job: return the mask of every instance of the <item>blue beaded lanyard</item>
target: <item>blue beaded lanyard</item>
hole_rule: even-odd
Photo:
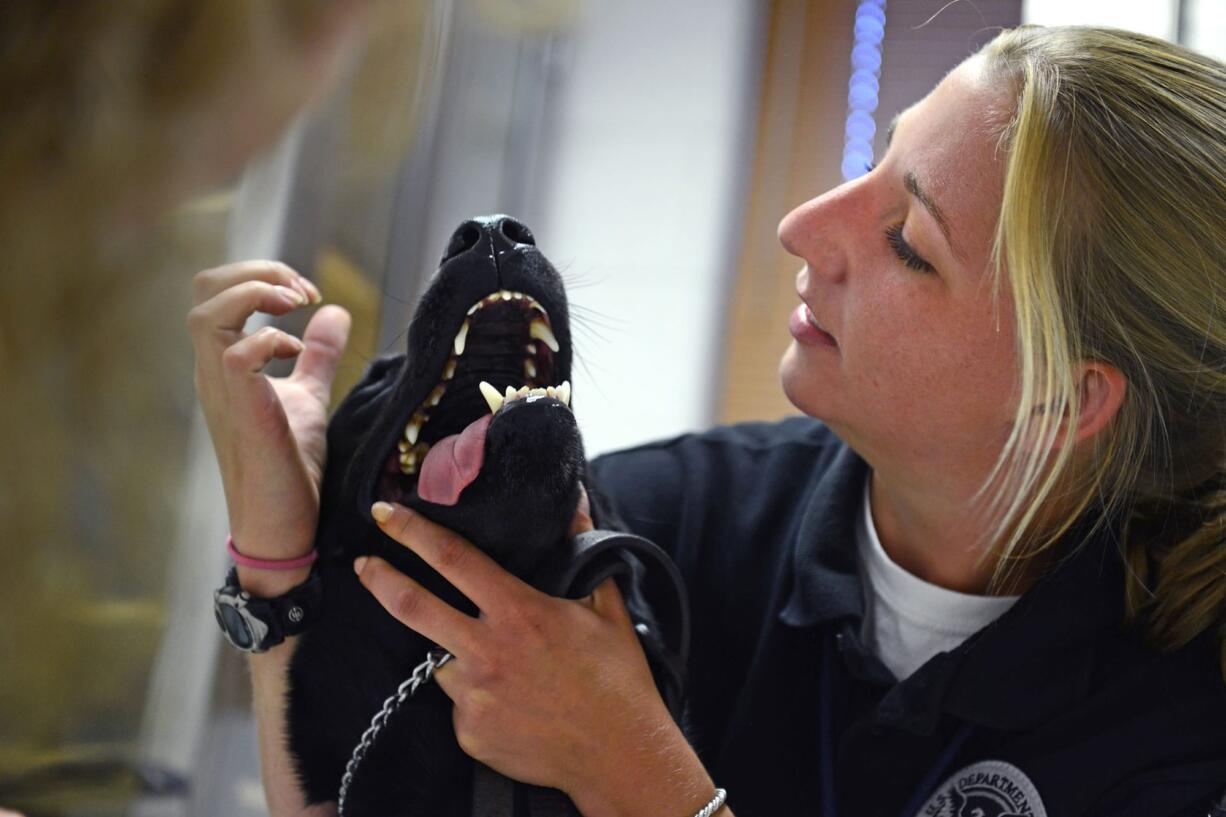
[[[822,750],[820,760],[821,794],[821,817],[837,817],[834,770],[834,749],[832,701],[833,684],[832,679],[833,625],[822,652],[820,685],[821,703],[819,729]],[[973,726],[968,723],[962,725],[930,770],[921,780],[900,817],[916,817],[925,800],[931,793],[973,730]]]

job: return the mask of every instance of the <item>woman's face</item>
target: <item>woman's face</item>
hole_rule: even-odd
[[[1002,280],[998,322],[991,299],[989,252],[1002,197],[1004,153],[996,147],[999,132],[1011,113],[1010,100],[979,58],[971,58],[948,75],[931,94],[899,116],[886,155],[872,172],[802,204],[783,219],[778,232],[785,249],[805,262],[795,282],[802,303],[791,320],[793,339],[780,364],[784,389],[790,400],[805,413],[820,418],[874,466],[903,468],[918,480],[933,478],[932,468],[952,468],[965,477],[985,476],[1011,426],[1019,381],[1016,371],[1012,305]],[[808,325],[807,309],[838,344],[823,342]]]

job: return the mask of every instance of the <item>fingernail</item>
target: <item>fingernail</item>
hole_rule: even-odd
[[[300,306],[304,305],[307,301],[305,296],[301,293],[288,287],[277,285],[276,289],[278,293],[282,298]]]
[[[364,567],[368,560],[368,556],[360,556],[354,561],[353,566],[355,573],[359,575],[362,573]]]
[[[322,295],[318,288],[309,279],[301,278],[300,280],[307,292],[311,303],[318,303],[322,301]]]
[[[380,501],[374,503],[371,508],[371,513],[377,522],[382,523],[387,521],[393,513],[393,508],[390,504]]]

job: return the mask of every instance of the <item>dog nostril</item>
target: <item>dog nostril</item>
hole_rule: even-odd
[[[441,263],[444,263],[468,251],[477,245],[481,237],[480,229],[474,223],[468,223],[456,230],[451,239],[445,252]]]
[[[500,224],[500,229],[505,237],[518,244],[525,244],[535,246],[535,238],[529,229],[521,223],[513,219],[507,218]]]

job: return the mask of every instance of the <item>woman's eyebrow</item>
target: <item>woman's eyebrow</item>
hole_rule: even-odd
[[[966,258],[953,243],[948,222],[940,208],[932,198],[922,189],[913,171],[907,171],[904,175],[904,188],[921,203],[937,223],[948,244],[955,256],[966,265]],[[886,137],[886,145],[888,149],[902,114],[902,111],[893,117],[888,127]]]
[[[952,240],[949,225],[941,210],[933,199],[923,191],[913,171],[907,171],[904,175],[904,188],[915,197],[928,211],[937,223],[953,253],[965,264],[966,259],[954,244]]]

